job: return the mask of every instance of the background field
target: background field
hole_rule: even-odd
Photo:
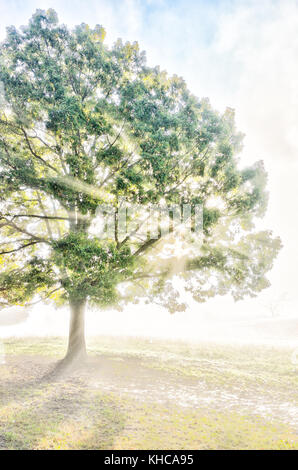
[[[53,376],[52,369],[65,352],[66,342],[63,338],[47,338],[5,339],[5,364],[0,365],[0,449],[298,449],[298,370],[292,360],[292,349],[268,346],[231,346],[214,344],[134,338],[96,337],[88,342],[89,358],[86,366],[63,377]]]

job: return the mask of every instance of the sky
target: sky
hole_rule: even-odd
[[[190,315],[199,312],[242,313],[254,315],[258,312],[263,312],[271,302],[280,303],[280,312],[295,314],[298,310],[297,268],[298,252],[298,228],[297,213],[298,191],[298,143],[297,136],[298,114],[298,1],[292,0],[204,0],[18,0],[6,1],[0,0],[0,39],[4,39],[6,26],[13,24],[17,26],[25,24],[36,9],[55,8],[61,22],[71,26],[84,22],[90,25],[101,24],[107,31],[106,41],[111,44],[120,37],[125,41],[138,41],[141,49],[146,51],[149,65],[160,65],[161,69],[184,77],[191,91],[199,97],[209,97],[214,108],[222,111],[227,107],[235,107],[237,127],[246,135],[241,160],[243,164],[249,164],[262,159],[269,176],[270,199],[267,214],[261,224],[281,237],[284,246],[269,277],[273,286],[256,299],[234,304],[230,299],[216,299],[203,306],[192,305]],[[279,300],[286,293],[288,301],[283,303]]]

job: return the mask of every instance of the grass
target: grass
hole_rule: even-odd
[[[5,341],[7,364],[0,366],[0,449],[237,449],[298,449],[298,436],[294,425],[276,415],[260,415],[241,405],[241,400],[230,409],[224,400],[208,404],[203,399],[194,405],[187,404],[183,406],[179,401],[167,394],[162,385],[183,390],[198,390],[199,399],[203,384],[206,393],[220,390],[247,395],[252,398],[269,396],[278,409],[280,403],[289,402],[296,407],[297,375],[291,362],[289,350],[264,347],[237,347],[206,344],[194,345],[178,342],[136,339],[123,339],[102,337],[90,340],[89,346],[91,364],[85,370],[68,376],[63,380],[39,380],[65,351],[65,341],[59,338],[33,339],[9,339]],[[133,393],[130,383],[136,380],[140,393]]]
[[[157,340],[150,340],[142,338],[114,338],[104,336],[88,339],[88,351],[90,355],[105,355],[126,358],[136,358],[148,367],[168,371],[174,374],[192,377],[199,379],[214,387],[224,386],[230,390],[234,388],[238,389],[252,386],[260,389],[283,392],[293,400],[298,401],[298,372],[291,360],[292,350],[285,348],[275,348],[271,346],[257,346],[253,345],[237,346],[207,343],[189,343],[181,341]],[[28,338],[24,339],[9,339],[4,342],[6,354],[11,355],[38,355],[48,357],[59,358],[64,354],[66,347],[66,340],[62,338]]]

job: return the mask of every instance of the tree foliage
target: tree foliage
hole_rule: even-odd
[[[27,303],[38,298],[52,300],[59,305],[72,299],[83,299],[102,306],[143,297],[159,302],[173,311],[184,309],[172,278],[180,278],[189,292],[200,302],[214,295],[231,293],[236,299],[254,295],[269,285],[266,274],[280,248],[280,240],[272,237],[271,231],[255,232],[254,219],[264,215],[267,200],[265,172],[261,161],[249,168],[241,169],[238,159],[242,146],[243,135],[236,130],[232,108],[221,114],[212,109],[207,99],[198,99],[189,92],[183,79],[146,65],[146,60],[137,43],[123,43],[119,40],[109,49],[104,43],[105,31],[100,25],[92,29],[84,23],[71,30],[60,24],[54,10],[37,10],[27,26],[21,28],[9,27],[0,51],[0,80],[3,86],[5,100],[0,113],[0,214],[1,246],[0,297],[2,305]],[[142,226],[122,238],[118,230],[117,218],[122,201],[146,208],[150,204],[203,204],[203,240],[201,244],[189,243],[188,251],[178,250],[175,244],[179,238],[184,244],[183,235],[163,235],[160,230],[157,239],[150,239]],[[115,229],[112,237],[104,238],[92,229],[99,211],[107,203],[115,209]],[[167,247],[173,247],[167,257],[163,254]]]

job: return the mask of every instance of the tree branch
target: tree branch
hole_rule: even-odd
[[[7,217],[11,216],[14,220],[14,218],[26,217],[33,218],[37,218],[51,220],[67,220],[68,222],[69,218],[68,217],[56,216],[50,216],[35,214],[3,214],[3,216]]]
[[[35,235],[31,233],[25,229],[17,225],[11,220],[9,220],[1,215],[0,213],[0,219],[2,218],[6,220],[7,223],[6,224],[7,226],[11,226],[13,228],[18,232],[23,233],[35,240],[49,244],[51,243],[46,239]]]
[[[41,243],[41,241],[31,241],[30,243],[23,245],[15,249],[4,251],[0,252],[0,255],[2,255],[14,253],[19,251],[25,248],[36,244]]]
[[[31,153],[35,158],[39,160],[45,165],[49,168],[51,169],[58,174],[59,174],[59,171],[49,163],[45,161],[42,157],[37,154],[32,147],[30,141],[26,132],[24,128],[21,128],[22,132],[24,136],[28,147]]]
[[[140,247],[138,249],[134,254],[134,256],[137,256],[145,251],[162,238],[162,237],[160,234],[159,237],[157,239],[153,239],[153,238],[148,240]]]
[[[41,199],[40,195],[38,191],[36,191],[39,204],[42,211],[44,215],[46,225],[49,236],[51,239],[52,240],[53,240],[53,236],[49,221],[48,217],[47,216]]]

